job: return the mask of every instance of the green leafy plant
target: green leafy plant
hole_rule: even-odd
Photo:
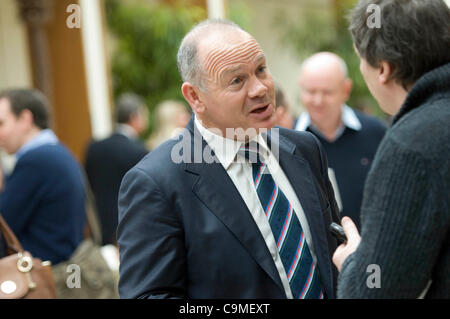
[[[162,3],[110,0],[105,0],[106,19],[113,45],[111,65],[114,97],[129,91],[139,94],[146,100],[150,113],[149,129],[146,135],[150,134],[155,126],[153,112],[157,104],[166,99],[183,100],[180,88],[182,82],[177,69],[176,56],[179,45],[184,35],[190,30],[193,25],[206,17],[204,8],[192,5],[187,6],[178,4],[170,5]]]

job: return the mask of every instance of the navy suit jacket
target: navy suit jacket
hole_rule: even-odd
[[[213,163],[175,163],[172,156],[179,151],[181,138],[168,141],[150,153],[125,175],[119,192],[119,215],[118,240],[120,251],[120,270],[119,291],[121,298],[286,298],[280,277],[268,248],[249,210],[224,168],[217,160]],[[311,133],[280,129],[279,147],[280,165],[299,198],[308,220],[319,268],[323,288],[328,298],[334,298],[337,272],[331,261],[331,257],[336,247],[336,241],[328,232],[329,223],[338,220],[338,210],[331,185],[328,178],[326,157],[317,139]],[[191,120],[183,134],[185,143],[193,151],[195,147],[209,148]],[[277,143],[269,134],[268,143]],[[186,146],[180,154],[188,156]]]

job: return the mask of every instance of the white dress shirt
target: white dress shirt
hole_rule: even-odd
[[[246,204],[256,223],[273,258],[276,267],[280,276],[286,295],[289,299],[293,298],[285,270],[281,260],[271,228],[254,186],[253,180],[251,163],[245,162],[241,160],[237,160],[237,154],[243,142],[225,138],[212,132],[204,127],[195,116],[195,125],[226,171]],[[277,160],[268,147],[263,137],[259,134],[254,138],[262,147],[266,164],[275,182],[285,195],[294,209],[304,232],[306,240],[311,252],[314,261],[317,262],[313,247],[311,234],[307,220],[299,200],[296,195],[289,181],[282,170]]]
[[[139,135],[137,131],[134,128],[127,124],[123,124],[119,123],[116,126],[116,130],[115,132],[123,135],[133,140],[134,139],[138,139]]]
[[[343,134],[345,126],[346,127],[350,128],[356,131],[362,130],[362,125],[355,112],[352,108],[345,104],[341,106],[341,117],[342,125],[338,129],[338,131],[333,141],[332,142],[336,140]],[[305,131],[308,127],[326,140],[328,140],[318,127],[312,123],[308,112],[302,112],[298,120],[296,125],[295,130],[301,131]]]

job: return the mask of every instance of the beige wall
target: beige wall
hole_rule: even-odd
[[[0,89],[15,87],[32,87],[32,79],[30,67],[28,44],[27,39],[26,30],[24,26],[20,21],[16,0],[0,0]]]
[[[25,27],[21,23],[18,14],[18,9],[16,4],[16,0],[0,0],[0,90],[9,88],[22,87],[32,87],[32,78],[30,66],[30,62],[28,52],[28,41]],[[7,174],[11,172],[15,164],[15,157],[9,155],[0,148],[0,167]]]

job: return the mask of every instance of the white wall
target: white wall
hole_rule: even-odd
[[[15,87],[32,87],[32,80],[26,31],[24,24],[21,23],[16,0],[0,0],[0,89]]]

